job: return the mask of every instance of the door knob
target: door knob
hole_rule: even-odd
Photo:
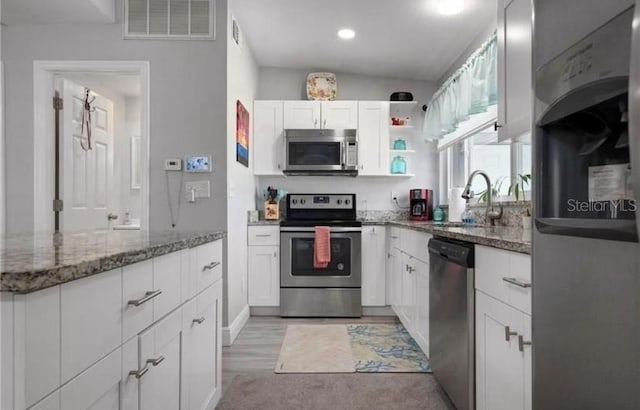
[[[118,215],[111,213],[109,213],[107,217],[109,221],[115,220],[118,219]]]

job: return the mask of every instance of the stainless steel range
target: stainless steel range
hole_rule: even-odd
[[[356,194],[287,194],[286,219],[280,223],[281,255],[281,317],[360,317],[362,313],[361,298],[361,222],[356,221]],[[314,268],[314,226],[330,226],[330,248],[331,258],[327,268]]]

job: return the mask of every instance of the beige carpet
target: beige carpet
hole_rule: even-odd
[[[218,406],[217,410],[346,410],[450,410],[455,409],[431,374],[423,374],[355,373],[353,374],[279,374],[267,376],[236,376]]]
[[[275,373],[351,373],[355,372],[354,359],[346,326],[342,325],[289,325],[287,329],[275,370]]]

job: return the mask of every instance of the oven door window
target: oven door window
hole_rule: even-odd
[[[351,238],[331,238],[331,260],[327,268],[314,268],[314,238],[293,238],[291,241],[292,252],[291,253],[291,260],[292,276],[350,276],[351,268]]]
[[[294,166],[332,166],[341,165],[341,142],[295,142],[291,141],[288,143],[289,157],[289,165]]]

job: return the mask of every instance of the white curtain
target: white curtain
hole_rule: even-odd
[[[439,140],[444,136],[457,130],[460,123],[469,120],[471,115],[487,112],[488,107],[497,104],[497,36],[495,32],[477,51],[472,54],[462,67],[447,80],[434,95],[428,106],[424,126],[424,136],[427,141]]]

